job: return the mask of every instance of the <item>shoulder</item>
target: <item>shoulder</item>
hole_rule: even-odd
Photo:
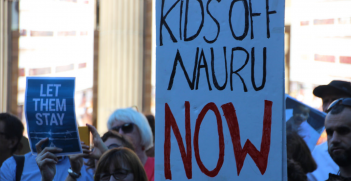
[[[3,166],[6,165],[11,165],[16,166],[16,162],[13,156],[12,156],[5,160],[4,164],[3,162]]]
[[[15,179],[16,162],[14,158],[12,156],[6,160],[2,165],[0,169],[0,180],[4,180],[11,181]]]

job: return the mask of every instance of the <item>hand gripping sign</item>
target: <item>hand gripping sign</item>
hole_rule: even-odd
[[[74,97],[75,87],[75,78],[65,78],[43,77],[27,77],[27,81],[25,103],[25,112],[27,124],[28,137],[30,142],[30,146],[33,154],[36,155],[37,153],[35,145],[42,139],[48,138],[48,142],[42,146],[46,147],[57,147],[64,150],[56,155],[67,155],[79,153],[82,153],[75,113]]]
[[[284,95],[284,0],[156,0],[156,121],[156,151],[155,174],[156,180],[285,180],[283,172],[286,168],[283,162],[285,150]]]

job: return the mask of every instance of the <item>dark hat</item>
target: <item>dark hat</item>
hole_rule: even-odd
[[[351,96],[351,83],[349,82],[337,80],[335,80],[326,85],[321,85],[317,87],[313,90],[313,94],[318,97],[322,97],[324,93],[325,92],[329,90],[338,92],[339,93],[343,93],[348,95]]]

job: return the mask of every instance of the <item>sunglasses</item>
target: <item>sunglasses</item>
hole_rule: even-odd
[[[124,169],[120,169],[116,172],[111,174],[107,173],[104,173],[96,175],[96,176],[100,178],[100,181],[109,181],[112,175],[116,180],[121,180],[127,177],[128,174],[132,172],[129,170]]]
[[[125,123],[125,124],[118,126],[112,128],[112,130],[119,132],[120,130],[120,128],[123,132],[124,133],[130,133],[132,132],[134,128],[134,124],[132,123]]]
[[[326,112],[327,113],[329,113],[335,106],[340,104],[346,106],[351,107],[351,98],[341,98],[339,99],[338,99],[331,103]]]

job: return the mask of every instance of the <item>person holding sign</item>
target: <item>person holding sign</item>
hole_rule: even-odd
[[[74,154],[83,154],[87,148],[81,146],[74,107],[75,77],[27,77],[27,85],[25,97],[25,113],[27,125],[28,138],[30,142],[31,153],[24,155],[23,171],[16,173],[17,162],[11,158],[5,161],[1,169],[0,180],[14,181],[19,179],[23,181],[42,180],[64,180],[70,172],[74,171],[74,164],[70,170],[70,159],[66,156],[71,156],[71,160]],[[81,173],[74,174],[78,176],[80,180],[92,180],[92,174],[83,169]]]
[[[154,181],[154,158],[147,157],[146,151],[153,146],[153,136],[150,125],[144,115],[140,113],[132,108],[126,108],[124,109],[118,109],[112,113],[108,120],[107,125],[109,130],[113,130],[117,131],[122,135],[130,139],[135,149],[135,151],[144,167],[149,181]]]
[[[63,152],[61,148],[53,147],[48,147],[42,148],[42,144],[43,145],[48,142],[48,137],[39,141],[36,145],[36,149],[38,149],[38,155],[32,155],[32,153],[27,153],[24,157],[23,173],[19,174],[20,178],[16,178],[17,173],[16,172],[17,163],[12,157],[6,160],[3,164],[1,168],[0,175],[0,180],[9,181],[18,181],[16,180],[26,181],[55,180],[62,181],[66,179],[69,175],[68,171],[71,167],[75,169],[71,166],[69,157],[65,156],[61,157],[57,157],[57,153]],[[87,171],[84,164],[80,173],[81,176],[76,180],[87,181],[93,181],[93,174],[91,171]],[[89,149],[87,147],[83,146],[84,151]]]

